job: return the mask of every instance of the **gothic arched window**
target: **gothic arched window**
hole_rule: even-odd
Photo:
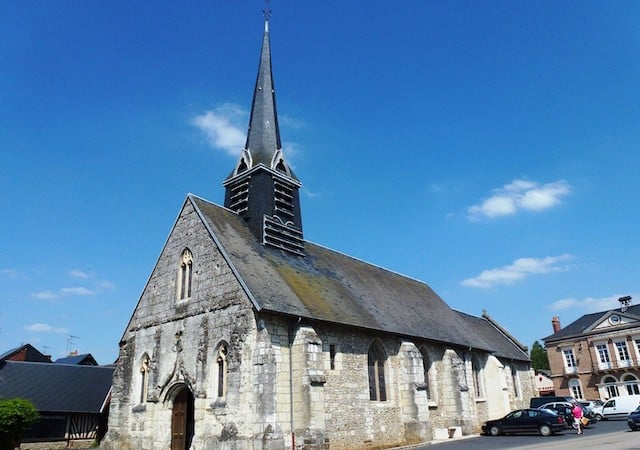
[[[215,360],[216,362],[216,383],[217,397],[226,397],[227,379],[227,360],[228,348],[226,342],[219,345]]]
[[[177,292],[179,300],[187,299],[191,297],[192,289],[193,260],[193,256],[189,249],[185,249],[182,253],[178,274]]]
[[[368,353],[368,378],[369,384],[370,400],[377,401],[386,401],[385,369],[386,353],[380,342],[376,340],[370,345]]]
[[[484,396],[483,389],[481,371],[481,367],[478,360],[476,356],[472,356],[471,358],[472,372],[472,376],[474,389],[474,393],[477,398],[481,398]]]
[[[425,347],[421,347],[420,350],[422,357],[423,365],[424,379],[426,395],[428,400],[434,400],[434,391],[431,383],[432,367],[432,362]]]
[[[140,367],[140,379],[141,383],[140,390],[140,403],[145,403],[147,399],[148,389],[149,375],[149,371],[150,359],[147,354],[143,354],[142,361]]]

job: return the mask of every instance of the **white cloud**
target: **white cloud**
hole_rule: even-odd
[[[24,327],[26,330],[34,332],[53,333],[68,334],[69,330],[65,328],[57,328],[47,324],[41,323],[35,323]]]
[[[514,214],[521,210],[536,211],[542,211],[553,207],[559,204],[562,198],[571,192],[571,187],[566,181],[561,180],[541,185],[536,182],[525,180],[517,179],[502,187],[493,190],[493,195],[479,203],[468,208],[468,218],[477,219],[482,217],[493,218]]]
[[[74,269],[69,271],[69,276],[70,276],[74,278],[87,279],[91,277],[92,276],[88,273],[78,269]]]
[[[485,270],[475,277],[463,280],[461,284],[468,287],[489,288],[498,285],[507,285],[523,280],[529,276],[535,274],[544,274],[548,273],[568,270],[567,265],[560,265],[561,262],[572,259],[572,255],[565,254],[557,256],[552,256],[541,258],[521,258],[517,259],[510,265],[499,268]]]
[[[587,297],[582,299],[568,298],[558,300],[549,305],[549,309],[557,311],[571,309],[574,313],[578,310],[584,313],[588,313],[602,311],[619,308],[620,304],[617,300],[624,295],[614,295],[606,297]]]
[[[16,270],[12,269],[0,269],[0,275],[5,278],[18,280],[19,279],[27,279],[27,277],[22,273]]]
[[[210,145],[214,148],[222,150],[233,156],[239,156],[245,144],[246,138],[242,122],[249,123],[246,119],[247,113],[236,105],[230,104],[225,104],[215,109],[197,116],[192,120],[192,124],[201,130],[205,135]]]
[[[61,288],[60,290],[61,294],[65,295],[86,296],[95,295],[97,291],[82,287],[69,287],[67,288]]]
[[[60,297],[60,294],[55,292],[49,291],[40,291],[32,294],[32,297],[39,299],[47,300],[56,299]]]

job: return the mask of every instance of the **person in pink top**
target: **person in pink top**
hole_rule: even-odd
[[[577,434],[583,434],[582,423],[583,411],[577,403],[578,402],[574,402],[573,407],[571,410],[572,415],[574,419],[574,426],[577,430]]]

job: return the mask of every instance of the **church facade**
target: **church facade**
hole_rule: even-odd
[[[480,318],[451,309],[428,285],[304,240],[298,190],[301,184],[282,153],[272,74],[268,24],[266,20],[246,145],[235,167],[223,184],[226,190],[224,207],[190,194],[186,199],[122,337],[113,385],[108,432],[100,447],[108,449],[339,449],[382,448],[477,432],[481,423],[516,408],[527,407],[534,390],[527,349],[484,312]]]

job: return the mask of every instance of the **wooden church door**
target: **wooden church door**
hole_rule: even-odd
[[[172,432],[171,445],[171,450],[186,450],[189,448],[193,434],[193,397],[187,388],[183,388],[176,396],[173,402],[171,432]]]

